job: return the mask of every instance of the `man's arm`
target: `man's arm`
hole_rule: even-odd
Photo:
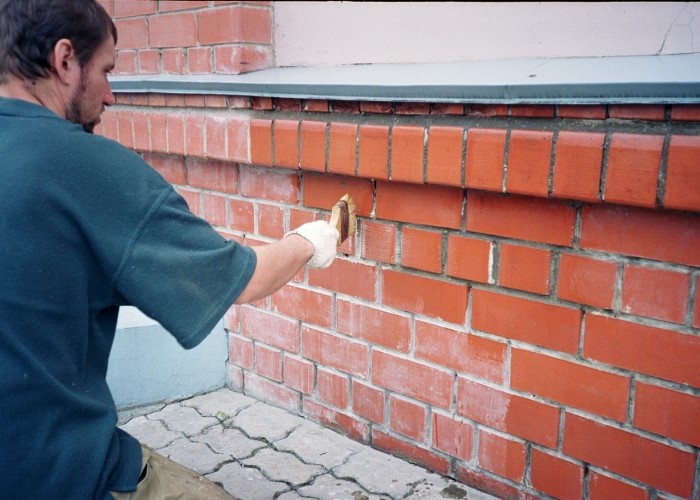
[[[338,231],[327,223],[323,221],[316,221],[301,226],[278,241],[267,245],[252,247],[257,257],[257,262],[255,270],[249,282],[236,300],[236,304],[242,304],[257,300],[273,293],[290,281],[299,270],[307,263],[311,267],[321,268],[329,266],[335,258],[337,246]]]

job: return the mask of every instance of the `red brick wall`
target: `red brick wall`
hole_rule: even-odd
[[[225,322],[230,333],[229,383],[232,388],[290,409],[376,446],[503,497],[550,495],[561,498],[690,498],[699,493],[700,393],[700,106],[505,106],[307,101],[229,96],[119,95],[117,105],[107,111],[99,131],[138,151],[185,195],[193,211],[208,219],[226,236],[251,245],[274,240],[303,222],[328,216],[331,205],[347,191],[357,202],[359,230],[329,270],[304,270],[278,293],[254,304],[232,308]],[[126,23],[142,20],[151,28],[184,2],[118,2],[113,3],[123,39],[134,37]],[[241,6],[218,2],[212,9],[173,11],[194,16],[195,26],[214,8],[268,10],[268,3]],[[151,49],[129,47],[120,51],[120,72],[127,54],[137,59]],[[213,53],[228,42],[211,35]],[[190,37],[193,48],[203,44],[200,24],[198,39]],[[165,42],[156,49],[165,65]]]

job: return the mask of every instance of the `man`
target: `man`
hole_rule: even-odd
[[[253,301],[279,289],[305,265],[324,268],[334,260],[338,232],[322,220],[306,224],[276,243],[250,248],[225,240],[204,221],[194,216],[174,189],[136,155],[112,141],[90,133],[105,107],[115,103],[107,78],[115,63],[116,27],[96,0],[0,0],[0,291],[0,499],[171,498],[157,488],[173,489],[184,498],[229,498],[215,485],[143,447],[116,426],[116,409],[104,378],[120,305],[134,305],[159,322],[187,349],[199,344],[232,304]]]

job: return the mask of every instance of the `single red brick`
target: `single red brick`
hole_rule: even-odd
[[[573,354],[578,351],[581,317],[581,311],[560,306],[487,291],[474,289],[472,293],[472,328],[501,336],[506,339],[512,339]]]
[[[665,107],[662,105],[636,105],[632,104],[618,105],[609,105],[609,114],[610,118],[638,120],[660,121],[664,121],[665,117]]]
[[[226,206],[226,197],[206,192],[202,194],[203,200],[203,216],[211,225],[222,227],[227,227]]]
[[[194,10],[209,6],[209,2],[205,0],[169,0],[158,4],[160,5],[158,7],[159,12],[164,12],[180,10]]]
[[[133,131],[133,113],[129,111],[117,111],[117,121],[119,141],[122,145],[132,150],[134,144]]]
[[[361,258],[391,264],[396,263],[396,252],[397,230],[395,224],[379,222],[370,220],[363,220],[360,228],[361,242]]]
[[[450,234],[448,237],[448,249],[446,269],[447,274],[450,276],[483,283],[488,283],[492,282],[492,253],[493,245],[491,241],[466,237]]]
[[[607,115],[607,111],[606,106],[602,105],[558,105],[558,114],[560,118],[586,119],[593,120],[604,120]]]
[[[357,125],[348,123],[339,123],[335,122],[330,124],[329,168],[329,172],[351,175],[355,175],[356,161],[357,133]]]
[[[612,207],[603,205],[584,206],[580,236],[580,244],[582,248],[599,250],[669,262],[700,266],[700,217],[694,215],[643,209]]]
[[[313,173],[304,175],[303,192],[304,205],[306,206],[330,211],[340,198],[346,193],[351,195],[355,203],[357,216],[368,216],[372,213],[374,201],[373,197],[374,193],[372,181],[365,179],[360,179],[351,177],[326,175]]]
[[[499,248],[498,284],[504,287],[523,290],[545,295],[549,294],[550,282],[551,252],[547,250],[504,243],[500,243]]]
[[[601,133],[590,133],[561,131],[558,135],[556,145],[556,151],[553,180],[553,194],[558,197],[597,202],[599,198],[599,192],[603,155],[603,147],[605,135]]]
[[[239,192],[244,196],[251,198],[260,198],[276,202],[281,202],[295,204],[299,202],[299,179],[295,174],[283,171],[269,170],[270,169],[260,170],[249,168],[240,168],[238,180]]]
[[[214,72],[212,62],[212,51],[211,47],[189,47],[187,50],[187,61],[189,74],[210,74]]]
[[[502,192],[503,185],[506,130],[486,129],[473,129],[468,130],[466,153],[466,176],[465,181],[467,187]]]
[[[431,103],[430,114],[432,115],[463,115],[465,105],[456,103]]]
[[[670,140],[667,164],[665,194],[663,203],[665,208],[670,208],[684,210],[700,211],[700,154],[700,136],[687,136],[673,135]]]
[[[700,336],[676,332],[592,314],[587,314],[585,322],[584,347],[584,357],[629,370],[667,380],[691,385],[695,387],[700,386],[700,372],[697,368],[697,361],[700,357]]]
[[[459,377],[457,392],[457,410],[459,414],[484,425],[550,448],[557,448],[560,414],[560,410],[556,407]]]
[[[430,113],[430,103],[408,102],[397,102],[395,105],[395,113],[398,115],[426,115]]]
[[[198,13],[199,25],[199,45],[214,45],[234,42],[267,44],[272,42],[272,9],[249,6],[226,6],[221,8],[205,9]]]
[[[700,413],[700,397],[649,384],[638,382],[636,386],[633,423],[636,428],[643,429],[696,447],[700,446],[700,428],[697,424],[697,417]]]
[[[508,105],[476,104],[470,104],[467,112],[468,116],[493,117],[498,117],[496,116],[504,117],[508,115]]]
[[[352,385],[352,408],[354,413],[373,422],[380,424],[384,423],[385,419],[385,397],[383,391],[366,384],[357,380],[353,380]]]
[[[205,131],[206,139],[205,148],[207,157],[224,160],[228,159],[227,146],[226,142],[227,138],[227,122],[225,118],[216,116],[205,116]]]
[[[411,322],[408,316],[378,309],[365,305],[349,302],[338,298],[337,303],[337,331],[368,342],[386,347],[398,351],[407,353],[410,347],[411,331]]]
[[[377,182],[376,191],[376,217],[382,219],[428,225],[439,227],[456,229],[460,228],[462,221],[462,206],[463,194],[461,189],[454,187],[432,186],[390,182]]]
[[[376,266],[364,263],[351,261],[340,259],[336,259],[330,267],[322,270],[318,269],[309,269],[309,284],[312,286],[318,286],[330,290],[367,300],[372,301],[376,300],[376,290],[377,270]]]
[[[289,411],[299,411],[301,396],[299,392],[253,373],[245,373],[245,386],[246,394],[263,401],[275,401],[276,405]]]
[[[229,361],[235,363],[243,368],[250,370],[254,369],[254,346],[253,342],[243,337],[236,335],[231,335],[229,338]]]
[[[250,306],[246,306],[241,309],[241,329],[243,334],[251,339],[266,343],[270,345],[289,352],[298,353],[300,345],[300,338],[298,320],[293,320]]]
[[[507,438],[479,429],[478,462],[481,467],[489,471],[516,482],[519,482],[523,480],[525,470],[526,452],[524,443]]]
[[[303,359],[299,359],[288,355],[284,355],[284,383],[291,388],[299,391],[309,396],[314,391],[315,377],[315,365]]]
[[[279,382],[283,380],[282,359],[281,352],[278,350],[274,350],[262,344],[255,344],[255,369],[256,373],[266,378]]]
[[[624,269],[622,287],[622,311],[632,314],[684,324],[689,297],[690,275],[674,271],[627,265]]]
[[[186,115],[185,123],[186,151],[185,153],[189,156],[205,157],[205,123],[206,117],[201,115]]]
[[[154,0],[122,0],[118,2],[114,2],[113,8],[114,16],[115,18],[126,17],[139,16],[156,13],[158,6],[158,2]]]
[[[502,384],[504,380],[505,366],[506,344],[448,328],[416,320],[415,329],[415,356],[461,372]]]
[[[227,131],[228,143],[227,147],[228,153],[227,159],[234,162],[249,164],[253,163],[250,159],[249,154],[249,150],[253,151],[253,147],[248,145],[253,137],[250,128],[250,123],[249,118],[227,117]]]
[[[210,161],[192,158],[186,162],[187,170],[187,183],[192,187],[200,188],[205,190],[218,191],[223,193],[236,194],[237,190],[238,179],[237,170],[230,164],[217,161]]]
[[[161,174],[166,180],[172,184],[188,184],[184,157],[165,155],[147,154],[149,155],[144,155],[144,160]]]
[[[546,197],[548,193],[548,187],[553,133],[541,131],[513,130],[510,135],[506,184],[506,192],[513,193],[526,194]]]
[[[360,343],[347,338],[323,332],[310,327],[304,326],[302,330],[302,352],[305,357],[311,360],[334,369],[366,379],[369,373],[369,349],[364,343]]]
[[[404,399],[392,395],[389,400],[390,411],[389,422],[390,429],[400,434],[420,443],[425,441],[427,425],[427,412],[426,407]]]
[[[272,66],[273,56],[272,46],[250,45],[235,44],[231,45],[215,46],[214,49],[216,65],[215,72],[225,74],[239,74],[268,68]],[[266,106],[268,101],[264,101]]]
[[[453,383],[453,374],[448,371],[377,350],[373,350],[371,354],[371,363],[372,369],[371,378],[372,383],[403,395],[446,409],[451,407]]]
[[[360,125],[359,134],[359,158],[358,175],[368,178],[379,179],[388,179],[388,152],[389,130],[389,126],[369,125]]]
[[[603,500],[613,498],[623,498],[627,500],[648,500],[649,496],[647,490],[612,478],[595,471],[590,471],[588,480],[589,488],[589,500]]]
[[[473,436],[474,430],[471,424],[456,419],[433,411],[432,416],[432,444],[434,448],[464,461],[468,461],[472,458],[473,446]]]
[[[604,261],[566,253],[560,255],[557,294],[560,299],[612,310],[616,284],[617,263]]]
[[[295,120],[275,120],[274,125],[274,161],[275,165],[285,167],[298,168],[299,164],[298,156],[299,154],[299,147],[298,143],[299,137],[299,122]]]
[[[467,286],[419,276],[406,274],[389,270],[384,270],[383,275],[382,292],[383,304],[402,310],[441,319],[456,324],[463,324],[465,319],[467,300]]]
[[[326,170],[326,134],[327,124],[324,122],[306,121],[302,121],[301,126],[301,142],[300,167],[305,170],[313,170],[323,172]]]
[[[150,135],[148,114],[143,112],[134,112],[132,116],[134,136],[134,149],[138,151],[151,151],[150,142]]]
[[[612,135],[605,179],[605,185],[604,198],[606,202],[625,204],[649,207],[655,207],[658,181],[664,137],[659,135],[649,135],[617,133]]]
[[[252,119],[250,122],[250,159],[253,164],[270,166],[268,165],[272,165],[272,121],[265,119]]]
[[[271,309],[291,317],[299,319],[306,323],[309,323],[323,327],[330,328],[331,324],[332,295],[314,290],[310,290],[291,285],[286,285],[271,295],[270,298]]]
[[[671,119],[674,121],[700,121],[700,105],[677,105],[672,106]]]
[[[114,22],[119,34],[118,41],[116,48],[119,51],[126,49],[141,49],[148,48],[148,26],[145,16],[140,18],[124,19],[116,19]]]
[[[303,404],[303,409],[306,415],[310,418],[320,422],[326,427],[332,429],[337,430],[355,440],[362,442],[369,442],[370,429],[368,425],[354,417],[327,407],[316,402],[311,399],[305,398]]]
[[[261,203],[258,203],[257,215],[258,229],[258,234],[261,236],[277,239],[281,239],[285,233],[284,211],[280,206]]]
[[[427,171],[426,179],[428,183],[461,186],[462,182],[462,160],[463,140],[464,130],[460,127],[431,126],[429,130],[428,140]]]
[[[329,109],[329,105],[327,100],[321,100],[309,99],[304,101],[303,106],[303,110],[309,112],[316,112],[327,113]]]
[[[392,437],[374,428],[372,430],[372,446],[380,450],[383,450],[396,456],[403,457],[413,463],[421,465],[426,469],[434,472],[438,474],[447,474],[450,469],[450,461],[442,455],[404,440]]]
[[[485,234],[489,234],[543,243],[566,246],[572,245],[576,210],[567,204],[556,200],[550,200],[530,197],[508,196],[473,191],[468,194],[467,209],[467,230]]]
[[[584,472],[581,465],[533,448],[532,450],[531,469],[531,478],[533,487],[538,490],[546,493],[556,498],[581,498],[583,493],[583,480]]]
[[[425,130],[423,127],[401,126],[394,126],[391,131],[391,180],[418,183],[423,183],[424,153],[424,142]]]
[[[682,497],[689,498],[692,492],[695,464],[694,454],[646,438],[637,434],[589,420],[567,412],[565,421],[563,451],[566,455],[619,474]]]
[[[401,246],[402,250],[401,265],[414,268],[435,273],[440,273],[442,269],[442,233],[438,232],[424,230],[405,226],[402,231]]]
[[[532,394],[592,413],[623,422],[627,416],[627,402],[630,389],[629,378],[587,366],[520,349],[513,349],[511,363],[511,387],[527,393]]]
[[[347,376],[345,376],[319,368],[317,372],[317,393],[320,400],[342,410],[347,408],[349,401],[349,382]]]
[[[187,47],[197,45],[197,27],[196,18],[194,13],[180,13],[176,14],[172,14],[153,16],[149,17],[149,40],[151,48],[180,47]]]
[[[255,221],[254,214],[254,203],[243,200],[232,199],[228,201],[231,215],[231,222],[230,227],[233,229],[249,233],[254,232],[254,225]]]
[[[555,110],[553,105],[512,105],[510,108],[510,115],[514,117],[537,118],[554,118],[555,114]]]
[[[388,102],[361,102],[359,108],[362,113],[383,114],[389,114],[393,113],[393,108],[392,103]]]

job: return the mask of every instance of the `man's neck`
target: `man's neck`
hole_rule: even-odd
[[[0,84],[0,97],[19,99],[32,103],[40,105],[52,111],[59,116],[65,118],[65,108],[58,104],[61,102],[56,93],[52,91],[50,79],[44,79],[34,82],[10,76],[5,83]]]

